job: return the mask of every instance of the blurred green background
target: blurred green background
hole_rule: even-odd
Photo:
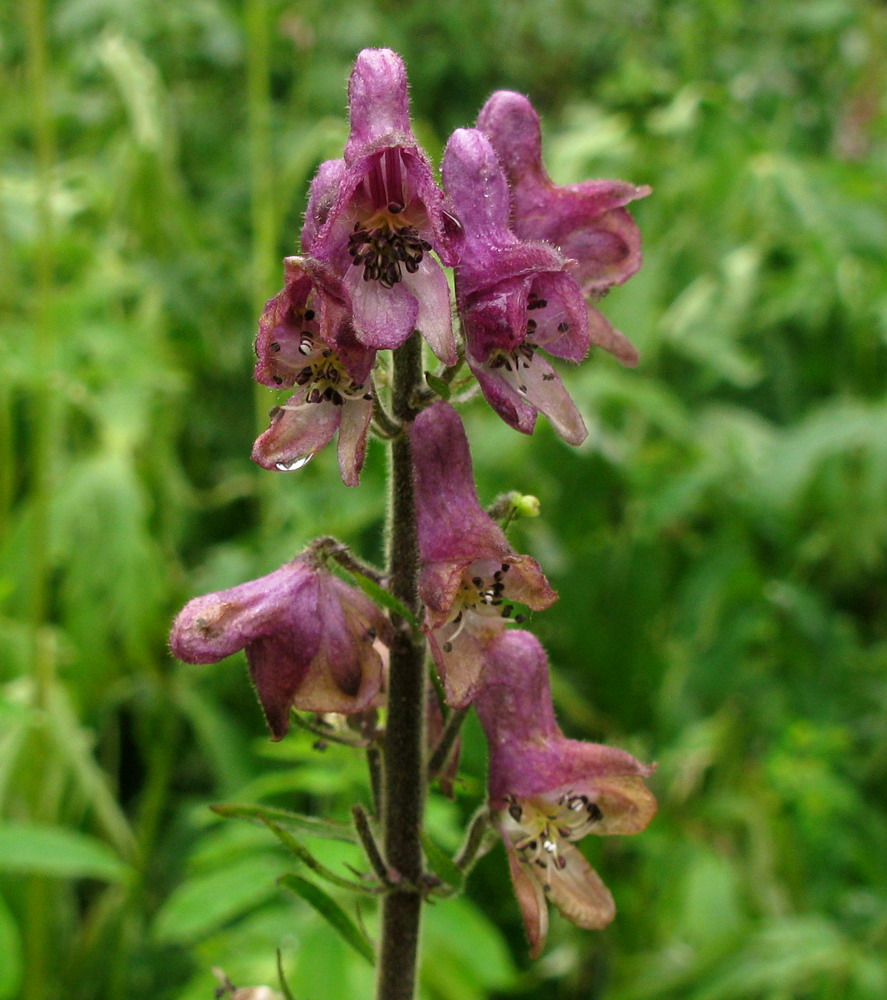
[[[365,0],[361,4],[322,0],[25,0],[0,8],[0,302],[0,1000],[195,1000],[212,996],[214,963],[239,984],[274,982],[278,946],[296,1000],[372,996],[372,970],[303,903],[274,884],[293,863],[263,830],[209,813],[212,801],[262,801],[341,818],[367,791],[363,762],[339,747],[317,752],[305,732],[270,745],[240,657],[208,668],[176,665],[165,646],[169,620],[186,598],[276,569],[316,533],[337,533],[370,559],[380,554],[384,449],[374,446],[359,490],[341,486],[330,449],[299,474],[274,476],[250,464],[248,451],[274,397],[251,383],[251,344],[259,308],[280,286],[281,257],[295,249],[306,186],[318,162],[342,151],[346,78],[355,52],[368,44],[395,47],[409,64],[416,131],[434,157],[496,87],[528,92],[543,115],[548,166],[559,183],[610,175],[655,187],[634,209],[647,248],[643,270],[602,305],[642,351],[641,367],[630,372],[600,353],[566,376],[592,432],[580,450],[564,447],[542,421],[533,439],[516,435],[476,400],[465,411],[483,501],[508,487],[540,496],[543,518],[518,524],[514,545],[540,559],[562,599],[530,623],[551,653],[560,718],[570,736],[617,743],[660,766],[652,781],[662,809],[644,835],[587,845],[620,909],[606,932],[581,932],[554,915],[546,956],[530,965],[501,847],[474,870],[466,897],[427,908],[423,1000],[839,1000],[882,1000],[887,994],[887,396],[887,57],[887,6],[875,0],[505,0]],[[483,793],[484,745],[471,721],[456,802],[435,796],[428,809],[433,838],[450,849]],[[317,853],[337,869],[355,853],[333,841],[318,841]]]

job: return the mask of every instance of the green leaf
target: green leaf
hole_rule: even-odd
[[[407,621],[412,627],[418,628],[420,624],[416,616],[396,598],[374,581],[355,570],[351,569],[349,571],[363,591],[376,603]]]
[[[93,878],[113,882],[124,881],[132,870],[114,854],[108,846],[98,839],[82,833],[61,827],[37,824],[17,823],[1,823],[0,828],[0,871],[47,875],[65,878]]]
[[[423,831],[420,836],[426,858],[434,873],[446,883],[458,889],[462,888],[464,881],[464,875],[455,864],[449,855],[436,845],[432,839]]]
[[[236,818],[253,819],[265,825],[275,822],[285,826],[291,826],[313,836],[344,841],[350,843],[356,843],[356,837],[352,829],[345,824],[303,815],[280,808],[267,806],[240,804],[218,804],[210,807],[212,811],[225,818]]]
[[[173,892],[158,914],[153,934],[158,941],[179,943],[193,941],[214,931],[229,921],[246,913],[274,895],[275,879],[279,871],[279,863],[264,854],[250,857],[211,873],[191,876]]]
[[[294,874],[287,874],[280,878],[279,883],[302,898],[327,920],[340,936],[370,963],[374,964],[374,953],[370,942],[344,910],[322,889],[310,882]]]
[[[427,371],[425,373],[425,379],[429,387],[441,397],[445,401],[450,399],[451,395],[451,390],[450,385],[444,380]]]
[[[12,914],[0,896],[0,1000],[12,1000],[18,995],[21,984],[23,968],[21,934]]]
[[[287,849],[316,874],[330,883],[359,893],[374,894],[377,889],[341,877],[322,864],[295,836],[272,821],[265,821],[267,826]]]

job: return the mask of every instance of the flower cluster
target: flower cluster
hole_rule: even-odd
[[[613,899],[573,842],[588,834],[631,833],[644,829],[656,806],[643,781],[652,771],[621,750],[565,739],[554,720],[545,652],[532,634],[514,627],[558,598],[536,560],[511,548],[499,523],[481,506],[475,489],[469,444],[448,387],[474,380],[493,410],[516,431],[532,433],[540,412],[568,444],[579,445],[587,435],[585,423],[549,357],[578,364],[597,345],[633,366],[638,353],[594,305],[610,287],[626,281],[641,266],[640,235],[625,206],[650,190],[613,179],[557,187],[543,166],[539,117],[524,96],[502,90],[486,101],[475,128],[458,129],[448,140],[442,163],[442,189],[411,128],[405,67],[395,52],[381,49],[360,52],[349,83],[350,132],[342,158],[322,163],[311,185],[299,255],[286,258],[284,288],[267,302],[259,322],[254,379],[272,389],[288,389],[290,397],[270,411],[270,426],[255,442],[252,459],[265,468],[284,472],[299,468],[338,434],[338,464],[344,484],[357,487],[372,431],[408,442],[412,463],[424,633],[449,707],[475,705],[490,744],[489,812],[503,839],[533,954],[540,953],[547,929],[546,897],[569,919],[583,927],[603,927],[614,915]],[[385,703],[386,663],[396,630],[374,601],[330,571],[316,546],[305,553],[265,577],[190,601],[172,626],[171,650],[186,662],[206,664],[243,650],[273,739],[286,735],[291,709],[321,713],[359,713]],[[417,332],[443,367],[393,420],[383,404],[390,367],[377,368],[380,352],[399,349]],[[437,771],[451,784],[455,758]],[[444,268],[453,268],[454,304]],[[428,714],[442,728],[439,703]]]

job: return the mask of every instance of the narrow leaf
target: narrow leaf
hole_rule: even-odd
[[[434,873],[446,883],[458,889],[462,888],[464,881],[464,875],[458,868],[448,854],[436,845],[424,830],[420,835],[426,858]]]
[[[443,379],[429,372],[425,371],[425,379],[429,387],[441,397],[445,401],[450,399],[451,395],[451,389],[449,384]]]
[[[374,952],[370,943],[354,922],[336,901],[316,885],[294,874],[286,874],[279,879],[280,884],[302,898],[327,920],[338,934],[371,964],[374,964]]]
[[[377,604],[385,608],[405,620],[414,628],[418,628],[420,624],[417,618],[405,605],[374,581],[353,569],[348,570],[363,591]]]
[[[69,878],[92,878],[115,882],[123,881],[131,869],[115,855],[105,843],[96,838],[62,827],[21,823],[1,823],[0,828],[0,871],[30,873]]]
[[[265,821],[266,826],[274,833],[284,846],[317,875],[335,885],[356,892],[368,894],[376,894],[377,888],[366,885],[346,879],[338,875],[325,866],[291,833],[272,821]]]
[[[273,822],[299,829],[312,836],[352,843],[356,843],[356,838],[351,828],[344,824],[302,815],[277,807],[243,804],[219,804],[209,807],[218,815],[227,818],[253,819],[266,825]]]

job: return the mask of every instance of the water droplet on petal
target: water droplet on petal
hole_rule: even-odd
[[[313,453],[288,463],[276,463],[275,467],[278,471],[285,472],[289,472],[296,471],[304,467],[313,458]]]

